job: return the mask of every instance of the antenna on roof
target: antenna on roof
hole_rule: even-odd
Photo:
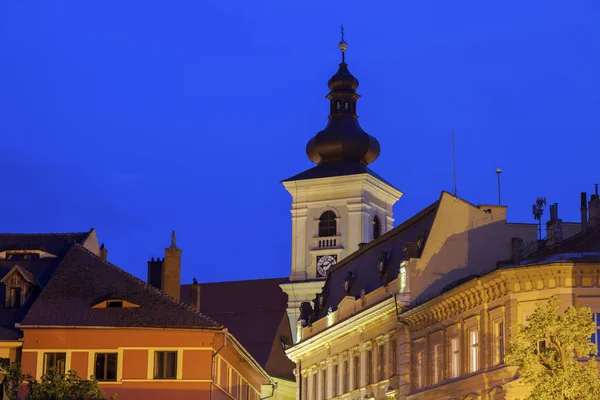
[[[536,202],[532,207],[534,219],[538,220],[538,221],[539,229],[538,227],[539,240],[543,239],[542,238],[542,229],[541,220],[546,202],[546,197],[542,198],[540,197],[536,199]]]
[[[456,173],[455,152],[455,147],[454,132],[452,132],[452,150],[453,174],[454,188],[453,192],[455,197],[457,196],[457,192]]]
[[[501,195],[500,175],[502,172],[503,171],[499,168],[497,168],[495,172],[496,172],[498,179],[498,204],[500,207],[501,203],[501,198],[500,193]]]

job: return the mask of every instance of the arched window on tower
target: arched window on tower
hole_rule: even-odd
[[[350,107],[349,102],[345,102],[344,105],[345,113],[350,113]]]
[[[381,225],[378,216],[375,216],[373,220],[373,239],[377,239],[380,235],[381,231]]]
[[[336,216],[334,212],[330,211],[326,211],[319,217],[319,229],[318,236],[322,237],[337,236],[337,229]]]
[[[341,102],[342,101],[338,100],[336,102],[336,108],[338,111],[341,110]]]

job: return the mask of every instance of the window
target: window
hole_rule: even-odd
[[[496,331],[496,364],[500,364],[504,363],[504,322],[500,322],[496,324],[495,323]]]
[[[383,380],[385,376],[385,348],[383,344],[379,346],[378,347],[378,378],[379,380]]]
[[[95,378],[99,381],[115,381],[117,373],[117,353],[96,353],[95,360],[95,370],[94,374]]]
[[[323,369],[325,370],[322,370],[322,382],[321,380],[322,388],[322,400],[328,399],[327,398],[327,369]]]
[[[336,396],[342,394],[338,392],[339,369],[338,364],[335,364],[333,367],[333,396]]]
[[[107,301],[106,306],[108,308],[122,308],[123,306],[123,301],[118,301],[112,300],[114,301]]]
[[[43,374],[47,373],[51,368],[55,368],[58,373],[64,374],[66,370],[66,353],[44,353],[44,367]]]
[[[316,373],[312,375],[312,399],[310,400],[317,400],[317,392],[318,394],[317,387],[317,383],[318,385],[317,379],[318,375]]]
[[[21,301],[21,288],[10,288],[10,297],[9,306],[12,307],[21,307],[22,302]]]
[[[396,339],[392,338],[389,343],[390,347],[389,362],[390,362],[389,367],[389,377],[395,376],[396,374]]]
[[[415,361],[415,378],[416,376],[415,385],[416,385],[415,389],[423,388],[424,384],[424,352],[419,350],[416,354]]]
[[[460,375],[460,349],[458,337],[451,337],[451,364],[450,366],[451,378],[458,378]]]
[[[346,113],[350,113],[350,109],[349,102],[345,102],[344,105],[344,109]]]
[[[366,355],[367,355],[366,359],[367,363],[366,368],[366,375],[365,373],[366,379],[366,385],[370,385],[374,381],[373,376],[373,352],[372,350],[368,350]]]
[[[309,377],[305,376],[303,377],[302,377],[301,396],[301,400],[309,400],[307,399],[308,389],[308,378]]]
[[[341,101],[337,100],[336,101],[336,109],[339,110],[341,109]]]
[[[378,217],[379,216],[375,216],[373,220],[373,239],[377,239],[380,235],[381,231],[380,221]]]
[[[155,354],[154,379],[176,379],[177,371],[177,351],[156,351]]]
[[[596,329],[595,328],[595,333],[593,333],[590,340],[596,345],[597,349],[600,349],[600,314],[596,313],[593,314],[593,319],[595,323]],[[598,354],[598,351],[595,353]]]
[[[318,237],[324,237],[335,236],[337,235],[337,231],[336,216],[334,212],[330,211],[326,211],[319,217],[319,232]]]
[[[246,382],[243,383],[244,387],[243,398],[245,400],[251,400],[250,394],[251,395],[250,385]]]
[[[354,357],[354,389],[360,388],[360,354],[359,354]]]
[[[39,253],[15,253],[7,252],[6,255],[5,259],[8,260],[14,261],[27,260],[39,259]]]
[[[348,360],[344,360],[343,363],[343,376],[342,389],[342,393],[344,393],[348,392],[349,378],[350,371],[349,370],[349,364]]]
[[[407,274],[406,267],[402,265],[399,271],[399,289],[400,293],[404,293],[406,289],[407,283]]]
[[[474,330],[469,331],[469,346],[470,350],[469,357],[469,372],[473,373],[478,370],[478,332],[475,328]]]
[[[433,348],[433,384],[439,384],[442,380],[442,353],[440,344],[436,344]]]

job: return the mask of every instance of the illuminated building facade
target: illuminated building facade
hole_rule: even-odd
[[[332,200],[321,194],[320,181],[335,189],[336,183],[369,176],[367,164],[374,159],[355,159],[364,172],[349,169],[334,169],[337,173],[302,182],[302,197],[295,194],[298,177],[284,183],[293,197],[294,240],[292,272],[286,291],[305,287],[289,306],[301,305],[289,315],[292,321],[298,314],[296,344],[286,351],[296,364],[297,400],[432,399],[523,400],[529,391],[515,378],[515,368],[504,364],[504,354],[511,335],[510,327],[525,320],[539,302],[557,294],[565,307],[570,304],[590,306],[595,313],[600,313],[600,201],[595,193],[589,203],[589,220],[585,210],[580,223],[563,223],[558,217],[557,206],[552,206],[546,240],[537,240],[537,224],[507,223],[506,206],[472,204],[447,192],[442,192],[439,199],[396,227],[370,235],[363,228],[375,226],[369,219],[370,208],[364,202],[369,196],[347,196],[357,201],[361,224],[350,226],[357,240],[328,267],[325,280],[318,281],[319,263],[314,246],[321,238],[319,229]],[[344,162],[343,149],[360,147],[344,146],[357,136],[348,123],[348,138],[342,128],[331,142],[319,141],[320,132],[307,146],[308,157],[319,164],[314,171]],[[347,94],[357,87],[343,62],[336,76],[342,75]],[[387,183],[389,214],[391,219],[391,204],[401,196]],[[335,213],[337,225],[352,224],[351,216]],[[339,109],[334,95],[336,84],[330,81],[332,113]],[[321,149],[326,155],[335,154],[335,162],[319,157]],[[311,207],[310,194],[319,200],[318,206]],[[298,223],[307,228],[296,233]],[[588,209],[585,198],[581,209]],[[320,288],[313,297],[310,290]],[[342,114],[347,109],[341,101]]]

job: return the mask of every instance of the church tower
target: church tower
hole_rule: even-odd
[[[359,249],[359,245],[373,240],[392,229],[393,219],[392,206],[403,194],[367,167],[379,156],[380,150],[379,142],[363,130],[359,124],[357,113],[357,102],[360,96],[355,92],[359,85],[358,80],[351,74],[345,61],[346,44],[342,29],[342,39],[338,46],[341,51],[342,59],[337,72],[328,82],[330,91],[326,98],[330,101],[327,127],[310,139],[306,147],[307,157],[318,165],[283,181],[285,187],[292,197],[292,266],[289,281],[281,285],[282,290],[288,294],[288,313],[295,343],[297,336],[297,323],[301,302],[312,301],[321,290],[328,272],[340,260]]]

